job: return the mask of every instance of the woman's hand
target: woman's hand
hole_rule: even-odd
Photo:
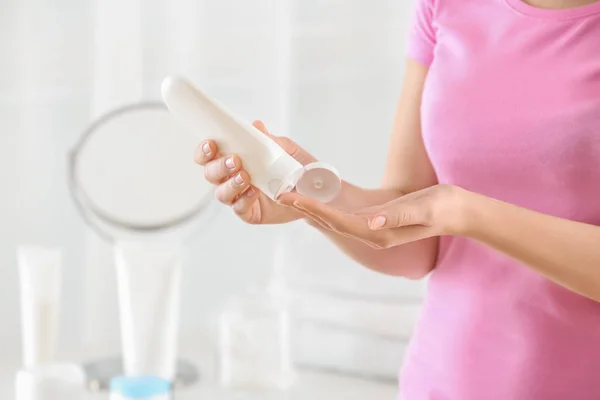
[[[282,195],[278,202],[293,208],[323,227],[344,236],[357,239],[373,247],[383,249],[436,236],[452,234],[459,234],[464,228],[463,196],[467,192],[455,186],[447,185],[436,185],[425,189],[401,196],[380,206],[352,211],[342,210],[293,193]]]
[[[240,157],[234,154],[220,154],[217,144],[211,140],[207,140],[198,146],[195,153],[195,162],[205,167],[205,176],[208,181],[216,186],[216,199],[222,203],[231,206],[235,213],[244,221],[251,224],[279,224],[294,221],[304,216],[294,209],[276,203],[251,184],[251,176],[245,171]],[[262,122],[256,121],[253,125],[274,140],[289,154],[304,165],[316,160],[313,157],[291,140],[285,137],[275,137],[271,136]]]

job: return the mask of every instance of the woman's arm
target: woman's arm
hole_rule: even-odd
[[[386,169],[381,189],[366,190],[344,183],[340,204],[335,202],[332,206],[352,210],[383,204],[405,194],[437,184],[437,179],[427,155],[422,141],[420,112],[422,91],[428,70],[423,64],[409,60],[397,109],[387,157]],[[322,232],[348,256],[367,267],[382,273],[416,279],[422,278],[433,269],[436,261],[438,238],[431,238],[387,249],[376,249],[356,239],[343,236],[323,226],[311,219],[307,218],[308,222]]]
[[[564,287],[596,301],[600,301],[600,227],[558,218],[529,210],[470,192],[464,192],[461,211],[464,221],[463,227],[458,233],[487,245],[517,260]]]
[[[300,211],[327,224],[338,234],[368,243],[371,247],[384,249],[405,248],[407,243],[418,243],[424,239],[444,235],[468,237],[486,245],[513,258],[560,285],[589,298],[600,302],[600,227],[543,214],[468,191],[452,185],[435,185],[400,197],[380,206],[349,212],[340,210],[312,199],[295,196],[292,206]]]

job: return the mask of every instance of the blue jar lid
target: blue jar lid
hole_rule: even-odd
[[[129,398],[136,399],[152,398],[152,397],[166,394],[170,392],[170,382],[165,379],[154,377],[116,377],[111,380],[110,388],[111,392],[115,392]]]

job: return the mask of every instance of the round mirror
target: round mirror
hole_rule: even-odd
[[[199,140],[180,126],[172,117],[164,105],[160,103],[151,103],[130,106],[118,109],[100,118],[86,130],[72,152],[70,159],[70,185],[74,199],[88,224],[111,241],[124,234],[161,233],[168,231],[178,231],[204,214],[211,202],[213,189],[204,177],[203,170],[193,162],[193,152]]]

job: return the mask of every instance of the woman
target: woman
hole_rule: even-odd
[[[345,183],[339,198],[327,205],[293,194],[284,195],[277,204],[248,184],[251,180],[238,156],[221,154],[212,140],[199,145],[195,160],[205,167],[208,180],[217,185],[218,199],[229,206],[246,222],[254,224],[277,224],[303,219],[334,241],[344,252],[367,267],[384,273],[418,280],[431,272],[428,295],[400,377],[400,398],[408,400],[600,400],[600,0],[419,0],[409,39],[407,70],[388,153],[387,168],[381,189],[367,190]],[[275,138],[293,156],[305,164],[313,158],[287,138]],[[262,122],[254,125],[267,134]]]

